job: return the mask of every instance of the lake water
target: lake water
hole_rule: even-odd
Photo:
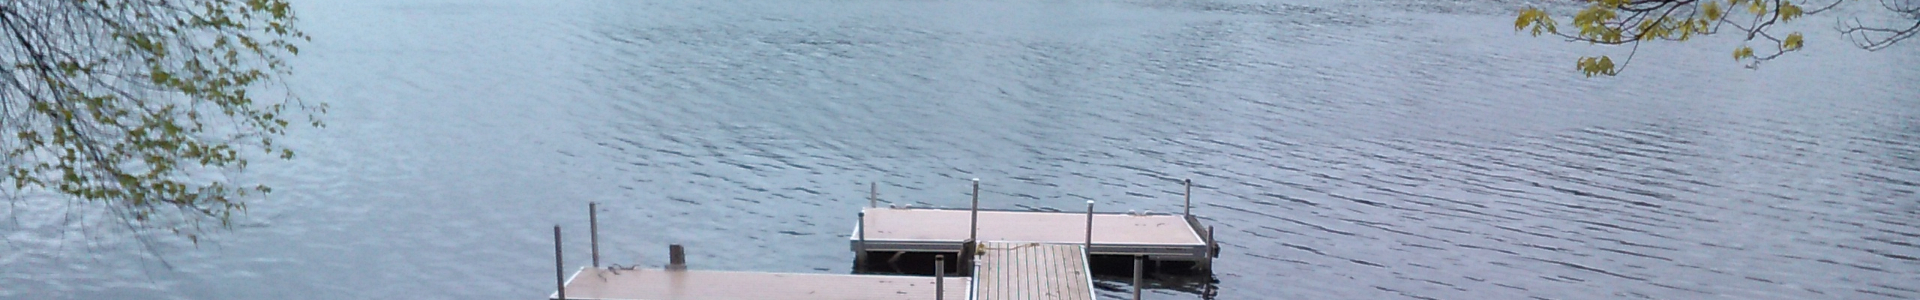
[[[1625,51],[1530,37],[1510,29],[1517,1],[1143,1],[939,0],[745,1],[300,1],[296,6],[313,41],[296,60],[290,86],[306,99],[331,103],[327,129],[301,129],[285,140],[304,152],[294,161],[261,161],[239,179],[274,184],[275,194],[252,203],[238,226],[195,245],[165,239],[142,245],[101,222],[51,204],[14,203],[0,229],[0,299],[537,299],[552,292],[551,225],[567,228],[569,265],[586,264],[586,203],[598,201],[606,262],[661,266],[667,243],[687,244],[693,268],[846,274],[852,265],[845,238],[872,181],[888,203],[957,207],[967,204],[968,178],[981,178],[985,208],[1075,210],[1092,199],[1104,210],[1179,211],[1182,178],[1195,181],[1195,212],[1218,228],[1217,299],[1913,299],[1920,296],[1920,47],[1902,45],[1876,53],[1850,48],[1818,16],[1805,23],[1809,48],[1749,71],[1728,57],[1738,41],[1723,37],[1643,46],[1621,77],[1585,79],[1572,68],[1575,57]],[[1200,280],[1165,277],[1152,283],[1148,299],[1200,299]],[[1125,298],[1128,279],[1100,278],[1102,298]]]

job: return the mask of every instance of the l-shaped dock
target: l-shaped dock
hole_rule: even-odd
[[[891,254],[894,259],[909,253],[935,256],[933,276],[782,273],[686,270],[683,252],[675,245],[670,265],[661,269],[623,269],[598,267],[597,217],[590,211],[594,249],[594,266],[577,268],[570,277],[556,278],[557,290],[550,299],[655,300],[729,300],[733,299],[808,300],[849,299],[897,300],[964,300],[1007,299],[1094,300],[1091,261],[1097,257],[1134,257],[1135,295],[1138,299],[1143,263],[1169,261],[1191,263],[1194,270],[1209,271],[1219,249],[1210,229],[1191,213],[1191,185],[1188,181],[1187,211],[1182,214],[1096,213],[1090,200],[1087,212],[1051,212],[987,210],[978,209],[979,181],[975,181],[973,208],[963,209],[877,207],[877,200],[862,210],[849,238],[857,260],[865,263],[869,256]],[[557,256],[561,251],[559,226],[555,226],[556,268],[565,268]]]

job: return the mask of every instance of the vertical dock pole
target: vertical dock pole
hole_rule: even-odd
[[[589,202],[590,232],[590,242],[592,266],[596,268],[600,267],[600,256],[598,251],[597,234],[597,202]]]
[[[973,185],[972,202],[970,217],[970,230],[969,241],[977,241],[977,233],[979,201],[979,178],[973,178],[972,181]]]
[[[1206,245],[1205,253],[1202,254],[1200,263],[1195,266],[1202,270],[1211,271],[1212,264],[1219,252],[1219,247],[1214,235],[1214,226],[1207,226],[1205,239]]]
[[[1190,217],[1191,215],[1191,179],[1184,179],[1185,187],[1185,196],[1184,215]]]
[[[865,233],[866,229],[864,223],[864,211],[857,213],[857,222],[856,235],[859,243],[855,246],[856,258],[856,267],[859,268],[864,269],[867,258],[867,241],[865,238]]]
[[[1211,267],[1212,258],[1217,258],[1221,250],[1214,234],[1215,230],[1213,226],[1207,226],[1207,241],[1209,245],[1208,262],[1208,266]]]
[[[936,255],[935,260],[936,265],[935,268],[935,272],[936,300],[943,300],[944,292],[945,262],[944,255]]]
[[[1210,250],[1209,257],[1217,257],[1220,249],[1214,235],[1214,226],[1207,226],[1207,240]]]
[[[565,281],[562,245],[561,230],[560,225],[554,225],[554,232],[555,259],[556,263],[556,283],[558,299],[565,300]]]
[[[877,208],[877,182],[870,182],[870,208]]]
[[[1092,241],[1094,210],[1094,200],[1087,200],[1087,214],[1086,231],[1085,250],[1089,263],[1093,255],[1092,247]]]
[[[1142,292],[1144,264],[1145,256],[1143,255],[1136,255],[1134,260],[1133,277],[1133,300],[1142,300]]]

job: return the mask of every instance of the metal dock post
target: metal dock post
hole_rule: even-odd
[[[1137,255],[1135,257],[1133,271],[1133,300],[1142,300],[1142,290],[1145,255]]]
[[[1185,197],[1184,213],[1182,213],[1186,216],[1191,216],[1191,189],[1192,191],[1191,179],[1184,179],[1185,187],[1184,199]]]
[[[877,207],[877,182],[870,182],[870,208]]]
[[[854,249],[856,253],[856,268],[864,269],[868,257],[866,234],[866,227],[864,221],[866,215],[863,210],[857,214],[856,234],[858,242]]]
[[[670,244],[669,251],[670,260],[665,269],[671,271],[683,271],[687,269],[684,247],[679,244]]]
[[[558,299],[562,300],[566,300],[565,291],[565,280],[562,245],[561,229],[559,225],[555,225],[553,229],[554,234],[554,238],[556,270],[556,282]]]
[[[944,296],[945,266],[945,260],[944,255],[935,255],[935,285],[936,287],[935,300],[943,300]]]
[[[977,241],[979,200],[979,178],[973,178],[972,181],[973,185],[972,202],[970,217],[970,222],[969,241]]]
[[[589,202],[590,232],[590,242],[592,266],[596,268],[600,267],[600,256],[598,251],[597,234],[597,202]]]
[[[1089,262],[1091,260],[1093,254],[1092,243],[1093,224],[1094,214],[1094,200],[1088,200],[1087,203],[1086,233],[1084,247]]]
[[[1214,226],[1207,226],[1206,249],[1207,253],[1203,257],[1206,266],[1210,271],[1213,259],[1219,257],[1220,249],[1214,234],[1215,231]]]

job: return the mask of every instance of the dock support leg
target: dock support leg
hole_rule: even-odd
[[[898,261],[907,253],[904,251],[896,251],[887,261],[888,265],[891,266],[897,270],[898,268]]]
[[[597,234],[597,202],[589,202],[590,232],[590,242],[592,266],[596,268],[600,267],[600,256],[598,251]]]
[[[565,281],[561,232],[561,227],[555,224],[554,229],[555,263],[556,261],[556,275],[557,299],[566,300],[565,291]]]
[[[1093,255],[1092,242],[1094,208],[1094,200],[1087,200],[1087,213],[1085,249],[1088,260],[1090,263]]]
[[[877,182],[870,182],[870,208],[877,207]]]
[[[972,265],[978,251],[978,241],[969,240],[962,243],[962,249],[956,262],[957,273],[966,276],[972,276],[972,268],[968,267]]]
[[[1145,255],[1135,255],[1133,274],[1133,300],[1142,300],[1142,291]]]
[[[936,300],[943,300],[944,292],[945,262],[944,255],[935,255],[935,272]]]
[[[1210,271],[1214,260],[1217,258],[1220,252],[1220,248],[1214,235],[1215,229],[1213,226],[1208,226],[1206,239],[1208,252],[1203,254],[1204,269]]]
[[[1185,187],[1185,202],[1183,215],[1191,217],[1191,190],[1192,188],[1190,179],[1184,179]]]

